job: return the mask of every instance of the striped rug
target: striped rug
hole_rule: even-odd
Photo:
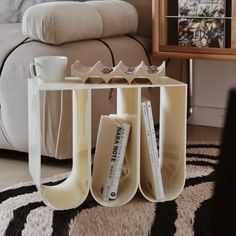
[[[90,197],[79,207],[75,209],[64,211],[57,211],[45,206],[36,190],[36,187],[30,182],[17,185],[6,188],[0,190],[0,236],[4,235],[9,236],[22,235],[47,236],[51,235],[56,236],[76,235],[89,236],[123,235],[132,236],[143,236],[147,235],[160,236],[192,236],[209,235],[209,224],[211,200],[214,187],[215,175],[215,170],[218,160],[219,145],[215,143],[200,142],[187,144],[187,177],[185,187],[182,193],[176,200],[162,203],[151,203],[147,201],[138,194],[132,201],[124,206],[111,208],[100,206]],[[52,183],[59,182],[66,178],[67,174],[44,180]]]

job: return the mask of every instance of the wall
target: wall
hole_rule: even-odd
[[[188,123],[207,126],[222,127],[224,123],[224,117],[227,104],[228,91],[232,87],[236,87],[236,62],[216,61],[205,61],[197,60],[193,62],[193,114]]]

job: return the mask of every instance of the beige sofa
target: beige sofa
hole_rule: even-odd
[[[27,103],[27,80],[30,76],[29,71],[29,65],[33,60],[34,57],[44,55],[63,55],[69,57],[69,65],[78,59],[85,65],[90,66],[94,64],[100,59],[104,65],[111,66],[117,64],[121,59],[127,66],[136,66],[143,60],[147,65],[152,64],[160,64],[161,60],[151,57],[151,0],[144,1],[132,0],[129,1],[135,6],[139,15],[139,25],[137,33],[131,37],[126,35],[120,35],[98,38],[92,38],[63,43],[59,45],[51,44],[30,38],[22,34],[22,26],[20,21],[25,9],[30,6],[29,1],[20,1],[15,0],[16,5],[12,4],[16,8],[18,2],[27,3],[18,5],[22,7],[15,11],[21,14],[15,16],[11,10],[12,18],[7,14],[7,9],[4,9],[4,14],[0,14],[0,46],[0,145],[0,149],[4,149],[28,152]],[[62,159],[71,157],[71,136],[72,132],[71,123],[71,94],[68,92],[48,92],[42,94],[41,98],[42,130],[42,154],[48,156]],[[93,111],[93,143],[95,143],[98,123],[101,114],[107,114],[115,111],[116,107],[115,95],[111,97],[111,93],[105,90],[97,91],[93,94],[93,101],[95,109]],[[167,73],[177,79],[183,79],[177,65],[181,65],[181,61],[174,61],[169,63]],[[147,90],[147,96],[150,96],[154,102],[158,102],[157,90]],[[9,0],[4,0],[0,4],[0,10],[2,5],[6,1],[5,8]],[[32,1],[31,5],[44,1]],[[70,68],[68,68],[68,76],[70,73]],[[145,14],[145,18],[141,17]],[[158,119],[156,115],[156,123]]]

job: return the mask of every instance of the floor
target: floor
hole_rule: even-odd
[[[187,141],[203,140],[204,141],[214,141],[219,142],[221,141],[221,137],[223,129],[221,128],[209,127],[203,126],[189,125],[187,128]]]
[[[31,181],[31,177],[28,171],[28,165],[27,158],[28,160],[28,155],[24,153],[14,152],[10,151],[0,150],[0,186],[7,186],[27,181]],[[202,140],[209,141],[216,141],[220,142],[221,139],[222,129],[218,128],[198,126],[188,126],[187,131],[187,140],[190,141],[198,140],[198,141]],[[49,177],[58,174],[67,172],[71,170],[71,161],[69,160],[64,161],[60,161],[50,158],[42,158],[42,178]]]

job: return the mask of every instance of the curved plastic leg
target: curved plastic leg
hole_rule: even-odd
[[[39,91],[29,86],[29,107],[30,105],[29,114],[29,167],[31,175],[45,203],[53,208],[61,210],[66,209],[74,208],[80,205],[86,198],[89,192],[90,187],[91,165],[91,141],[90,143],[91,135],[91,124],[90,120],[91,108],[91,90],[73,90],[73,163],[72,170],[68,178],[63,182],[54,186],[41,185],[41,145],[40,141],[41,137],[40,128],[40,110]]]

